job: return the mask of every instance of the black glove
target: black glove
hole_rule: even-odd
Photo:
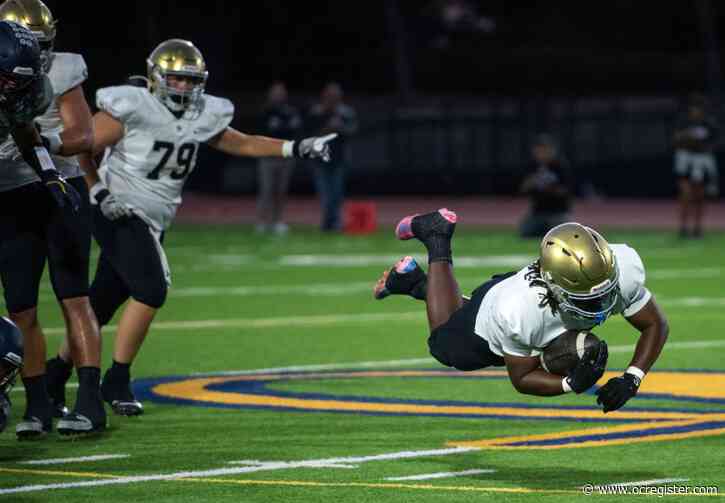
[[[41,181],[48,190],[59,208],[64,208],[67,204],[75,213],[79,210],[81,199],[79,194],[74,187],[66,183],[65,179],[55,170],[43,170],[40,175]]]
[[[604,413],[616,410],[620,408],[630,399],[636,395],[641,382],[640,378],[630,373],[624,373],[623,375],[611,379],[596,392],[597,396],[597,404],[602,405]]]
[[[593,386],[602,376],[606,368],[608,357],[608,348],[606,342],[602,340],[598,345],[587,349],[578,364],[569,373],[567,377],[567,382],[573,391],[578,394],[587,390]]]

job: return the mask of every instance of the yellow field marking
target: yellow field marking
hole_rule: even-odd
[[[641,429],[680,426],[688,426],[710,421],[709,420],[660,422],[656,423],[647,422],[613,427],[606,427],[560,432],[539,434],[527,436],[518,436],[471,441],[447,442],[446,446],[457,447],[472,447],[486,449],[497,449],[518,450],[523,448],[544,450],[551,449],[593,447],[673,440],[719,435],[725,432],[725,428],[667,433],[638,437],[630,437],[619,439],[597,440],[591,440],[558,445],[541,445],[519,446],[503,445],[509,443],[563,438],[633,431]]]
[[[153,392],[165,397],[225,404],[287,408],[294,408],[304,410],[328,410],[360,412],[446,415],[491,415],[527,418],[532,416],[549,418],[553,420],[570,418],[587,419],[601,419],[606,418],[599,409],[526,408],[499,406],[417,404],[310,399],[215,391],[206,388],[212,385],[245,380],[241,377],[213,377],[211,378],[197,378],[176,382],[160,384],[153,388]],[[650,411],[628,411],[624,410],[610,416],[615,419],[660,420],[685,420],[702,418],[702,414],[686,412]]]
[[[532,494],[582,494],[581,490],[571,490],[545,489],[514,487],[464,486],[458,486],[423,484],[379,483],[351,482],[326,482],[291,480],[269,480],[235,479],[195,478],[175,479],[175,481],[187,481],[203,483],[243,485],[287,486],[306,487],[355,488],[382,489],[404,489],[438,491],[479,492]]]
[[[206,484],[218,484],[248,486],[309,487],[314,488],[348,488],[408,490],[492,493],[525,494],[557,494],[582,495],[582,490],[553,489],[514,487],[477,486],[465,485],[444,485],[422,484],[355,482],[327,482],[303,480],[280,480],[230,479],[195,477],[164,479],[154,481],[165,483],[188,482]],[[93,472],[77,472],[46,470],[16,469],[0,468],[0,472],[37,475],[53,475],[57,476],[108,479],[123,479],[127,477],[136,477],[132,475],[112,475]],[[690,496],[725,496],[724,494],[686,494]]]
[[[122,476],[104,474],[95,472],[79,472],[69,471],[49,470],[45,470],[13,468],[0,468],[0,473],[10,473],[32,475],[40,475],[57,476],[68,477],[91,478],[118,478]]]

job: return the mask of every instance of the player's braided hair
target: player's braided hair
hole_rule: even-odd
[[[558,307],[558,303],[549,289],[541,274],[540,261],[538,259],[528,266],[528,270],[524,277],[529,283],[529,287],[540,287],[544,288],[545,292],[539,294],[540,299],[539,303],[539,307],[544,307],[548,306],[551,310],[552,314],[556,314]]]

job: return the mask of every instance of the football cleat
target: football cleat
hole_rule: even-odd
[[[46,366],[47,383],[48,393],[51,399],[53,410],[53,417],[57,418],[61,418],[70,412],[66,406],[65,387],[72,373],[72,367],[57,357],[47,361]]]
[[[52,421],[50,417],[46,421],[42,420],[36,416],[26,414],[16,426],[16,435],[19,440],[29,440],[42,438],[52,431]]]
[[[421,215],[413,215],[403,218],[396,227],[395,233],[397,238],[401,240],[407,240],[416,238],[423,242],[432,237],[437,236],[451,238],[453,234],[457,220],[456,213],[445,208],[442,208],[437,211]]]
[[[115,414],[123,416],[137,416],[143,414],[144,411],[142,403],[137,400],[131,390],[130,382],[121,382],[113,377],[113,375],[109,369],[104,376],[103,382],[101,386],[101,391],[103,398],[111,407]]]
[[[94,421],[90,419],[86,416],[79,413],[73,412],[68,414],[58,421],[57,427],[58,433],[65,436],[74,435],[84,435],[101,432],[106,429],[106,419],[105,414],[100,418]]]
[[[397,262],[395,266],[388,271],[384,272],[382,277],[377,282],[374,289],[374,295],[375,299],[381,300],[391,295],[399,294],[404,295],[409,295],[416,299],[425,300],[426,296],[427,276],[423,270],[412,257],[406,256]]]

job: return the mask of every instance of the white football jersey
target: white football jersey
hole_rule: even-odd
[[[525,278],[529,270],[527,266],[514,275],[495,285],[484,297],[477,315],[475,325],[475,333],[487,341],[492,352],[500,356],[506,354],[516,356],[538,356],[542,349],[565,330],[589,330],[595,327],[594,323],[569,316],[565,313],[553,313],[549,306],[540,306],[542,296],[545,292],[545,288],[537,286],[529,286],[530,281]],[[616,258],[620,274],[619,278],[620,294],[617,304],[612,314],[621,314],[629,318],[640,311],[651,299],[651,294],[645,286],[645,269],[640,257],[634,249],[624,244],[614,244],[610,246]]]
[[[106,150],[99,173],[111,192],[119,200],[131,208],[156,231],[164,231],[171,223],[182,200],[181,195],[185,181],[194,168],[200,143],[209,141],[227,128],[232,120],[235,108],[229,100],[204,94],[200,113],[192,118],[184,117],[178,118],[145,88],[130,86],[119,86],[98,89],[96,99],[98,108],[106,112],[122,123],[124,127],[124,136],[120,141]]]
[[[87,79],[87,67],[83,58],[80,54],[58,52],[53,54],[52,64],[47,76],[51,84],[53,97],[50,104],[44,113],[35,119],[43,132],[60,134],[64,129],[59,109],[58,98],[67,92],[80,85]],[[0,190],[4,191],[13,189],[39,180],[36,174],[30,166],[25,163],[12,138],[8,136],[0,146]],[[79,177],[83,174],[76,157],[66,157],[53,155],[52,159],[59,172],[67,178]]]

